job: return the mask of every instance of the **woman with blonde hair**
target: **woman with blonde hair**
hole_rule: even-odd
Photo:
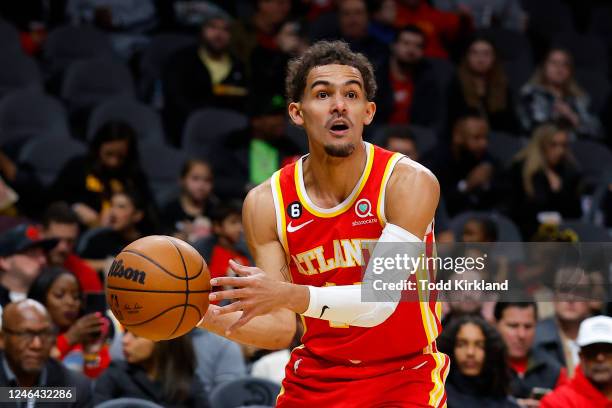
[[[561,121],[567,124],[575,134],[591,137],[600,137],[600,124],[597,118],[589,112],[590,99],[583,89],[578,85],[574,77],[574,65],[572,56],[567,50],[560,48],[552,48],[527,84],[521,89],[518,108],[519,117],[524,131],[529,133],[540,124],[550,121]]]
[[[549,123],[540,126],[534,131],[531,139],[526,147],[516,155],[509,172],[509,183],[508,200],[511,217],[518,223],[525,239],[529,239],[537,229],[539,223],[546,221],[552,217],[573,219],[581,216],[581,206],[580,197],[581,177],[574,160],[569,150],[569,135],[567,130],[555,124]]]
[[[466,111],[475,109],[479,111],[486,117],[492,130],[513,132],[516,128],[516,119],[513,109],[513,104],[507,78],[498,56],[494,45],[489,39],[482,37],[476,37],[470,43],[459,67],[455,80],[451,83],[449,91],[449,123],[454,123],[456,119]]]

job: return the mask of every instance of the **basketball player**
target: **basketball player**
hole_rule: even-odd
[[[277,403],[278,407],[437,407],[445,405],[444,381],[448,370],[448,358],[437,351],[435,340],[441,327],[438,319],[439,307],[435,300],[422,302],[362,302],[358,284],[362,277],[360,240],[374,240],[390,242],[432,242],[434,213],[439,199],[439,184],[431,172],[409,159],[364,142],[362,138],[363,127],[372,123],[376,109],[373,100],[376,88],[372,66],[363,55],[352,53],[344,42],[319,42],[290,64],[287,77],[288,111],[293,123],[304,128],[308,137],[310,154],[276,172],[269,180],[250,191],[244,203],[243,218],[246,239],[258,267],[231,266],[238,276],[212,279],[214,286],[229,285],[235,289],[211,293],[210,300],[235,299],[234,303],[223,307],[211,306],[199,326],[235,340],[264,348],[287,348],[295,331],[294,313],[301,315],[304,326],[303,345],[293,350]]]

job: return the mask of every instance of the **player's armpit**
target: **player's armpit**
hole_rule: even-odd
[[[409,159],[405,158],[398,162],[393,171],[386,189],[385,211],[387,222],[399,226],[419,238],[423,238],[429,225],[434,217],[440,195],[440,188],[436,177],[425,167]]]

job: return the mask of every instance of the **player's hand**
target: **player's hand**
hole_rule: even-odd
[[[277,309],[285,307],[284,302],[286,298],[282,293],[286,283],[272,279],[259,268],[241,265],[230,259],[230,267],[236,273],[237,277],[223,277],[211,279],[211,285],[221,287],[232,287],[234,288],[211,293],[208,299],[212,301],[235,300],[232,304],[213,309],[213,315],[220,315],[238,311],[242,311],[242,316],[226,331],[227,335],[244,325],[256,316],[267,314]]]

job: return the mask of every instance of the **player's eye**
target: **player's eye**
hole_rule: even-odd
[[[346,94],[349,99],[355,99],[357,97],[357,93],[353,91],[348,91],[350,92],[346,92],[348,93]]]
[[[323,99],[327,97],[328,95],[329,94],[325,91],[319,91],[318,93],[317,91],[317,96],[319,99]]]

